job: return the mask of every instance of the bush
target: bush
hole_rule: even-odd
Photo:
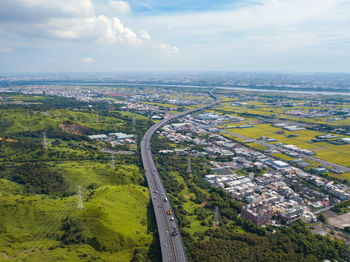
[[[24,185],[25,191],[28,193],[49,194],[56,193],[63,193],[67,192],[68,187],[65,181],[62,174],[47,167],[44,163],[38,162],[30,163],[23,164],[17,167],[14,171],[11,178],[13,181]]]
[[[82,232],[82,228],[78,220],[70,217],[71,216],[68,216],[64,219],[62,228],[65,232],[62,238],[63,243],[66,244],[74,243],[74,244],[86,242]]]

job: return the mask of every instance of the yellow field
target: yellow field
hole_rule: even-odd
[[[252,128],[248,128],[240,129],[239,128],[227,129],[227,131],[245,136],[251,138],[255,139],[264,136],[271,138],[275,138],[277,140],[275,143],[281,142],[285,144],[292,144],[304,149],[308,149],[317,153],[317,157],[331,162],[345,166],[350,166],[350,145],[333,145],[325,142],[319,143],[308,143],[311,139],[318,135],[322,135],[323,133],[318,132],[310,130],[288,131],[284,131],[284,134],[278,134],[274,133],[283,129],[273,127],[269,124],[260,124]],[[299,135],[295,137],[288,138],[287,136],[291,134]]]

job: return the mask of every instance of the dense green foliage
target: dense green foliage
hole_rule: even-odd
[[[346,200],[348,201],[345,201],[333,207],[334,208],[330,209],[338,214],[342,214],[348,212],[350,209],[348,208],[350,205],[350,200]]]
[[[25,190],[27,193],[42,194],[63,193],[67,191],[67,185],[64,179],[62,174],[56,171],[49,168],[43,163],[38,162],[36,163],[28,163],[20,165],[14,172],[11,178],[13,181],[24,185]]]
[[[67,244],[74,243],[74,244],[86,242],[84,236],[82,232],[83,230],[81,225],[78,220],[69,216],[67,216],[63,221],[62,229],[64,230],[64,235],[63,233],[62,240],[64,244]]]
[[[218,261],[222,262],[229,261],[255,261],[259,262],[290,261],[303,261],[307,262],[314,261],[322,261],[326,259],[341,261],[346,261],[350,254],[345,245],[339,240],[331,240],[327,237],[312,235],[304,223],[296,223],[289,227],[285,227],[275,233],[264,237],[255,235],[250,233],[242,234],[233,233],[229,229],[221,228],[205,232],[209,237],[207,241],[195,242],[191,247],[191,261]]]

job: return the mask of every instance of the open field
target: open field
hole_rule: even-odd
[[[342,165],[346,166],[350,166],[349,158],[350,156],[350,145],[341,145],[339,146],[323,142],[321,143],[308,143],[311,139],[318,135],[322,135],[324,134],[319,132],[310,130],[288,131],[284,130],[284,134],[276,134],[277,131],[281,131],[282,129],[274,127],[269,124],[260,124],[250,128],[238,129],[240,128],[227,129],[227,131],[245,136],[256,139],[262,136],[276,139],[276,143],[280,142],[286,144],[292,144],[304,149],[307,149],[315,152],[319,158]],[[286,137],[290,135],[297,135],[297,137]]]
[[[77,196],[66,198],[54,198],[43,196],[10,196],[4,193],[0,196],[1,210],[0,216],[1,232],[0,248],[5,256],[0,256],[0,261],[7,256],[11,262],[20,259],[27,261],[47,261],[48,257],[61,257],[59,261],[70,261],[74,258],[78,260],[80,256],[86,252],[87,259],[94,257],[111,261],[116,256],[124,256],[126,262],[132,259],[135,248],[139,248],[147,253],[147,247],[153,242],[153,237],[148,228],[151,222],[148,214],[149,194],[147,189],[139,186],[128,185],[126,186],[110,186],[102,187],[94,191],[86,191],[84,211],[77,210]],[[64,218],[68,215],[78,221],[81,225],[84,236],[90,244],[69,245],[62,247],[59,240],[64,233],[61,227]],[[32,254],[22,252],[32,248],[37,251]],[[107,251],[114,251],[114,255]]]
[[[324,124],[337,126],[338,125],[350,125],[350,119],[349,117],[342,120],[331,121],[327,121],[330,117],[316,117],[312,118],[296,116],[285,113],[291,110],[329,110],[333,110],[334,107],[318,107],[297,105],[300,101],[289,100],[288,102],[297,104],[291,108],[285,108],[280,106],[270,105],[271,104],[255,101],[248,101],[246,105],[232,105],[233,100],[227,99],[214,108],[214,110],[229,113],[229,114],[236,113],[242,114],[243,113],[250,114],[258,116],[273,117],[278,117],[279,119],[290,120],[299,122],[303,122],[311,124]],[[339,108],[342,106],[336,106],[335,108]],[[345,107],[347,105],[342,105]]]

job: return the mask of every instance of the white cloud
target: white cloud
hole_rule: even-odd
[[[350,40],[350,1],[348,0],[267,0],[256,0],[250,4],[240,6],[236,6],[231,9],[228,8],[224,11],[216,11],[188,14],[160,15],[144,18],[143,24],[154,31],[162,32],[164,37],[171,39],[175,39],[198,46],[221,46],[225,44],[235,50],[240,49],[244,50],[248,46],[253,49],[262,51],[266,53],[265,47],[269,46],[273,43],[276,46],[284,46],[285,50],[290,49],[322,47],[322,45],[329,45],[330,39],[346,39]],[[170,28],[173,30],[165,30]]]
[[[179,53],[179,49],[175,46],[173,46],[166,44],[163,43],[157,46],[157,47],[162,50],[166,52],[166,53],[170,55],[174,55]]]
[[[134,46],[140,45],[143,41],[151,39],[149,35],[146,31],[141,31],[139,35],[122,23],[118,17],[108,17],[104,15],[95,15],[91,0],[3,0],[5,4],[0,7],[0,34],[8,35],[8,33],[35,38],[39,37],[44,38],[52,38],[66,40],[75,40],[94,41],[111,44],[117,43]],[[37,14],[38,18],[29,17],[25,18],[20,15],[24,12],[18,12],[23,5],[28,9],[28,13],[32,11]],[[126,11],[127,2],[119,1],[111,1],[112,5],[123,7],[122,10]]]
[[[115,10],[118,12],[123,13],[129,13],[131,9],[130,10],[130,6],[128,2],[124,1],[116,1],[110,0],[109,2],[109,6],[110,6]]]
[[[81,61],[81,62],[86,63],[93,63],[94,61],[94,59],[90,57],[84,57],[86,58],[82,58]]]
[[[148,32],[144,30],[143,30],[138,33],[138,34],[141,39],[146,41],[150,41],[151,39],[151,38]]]
[[[120,43],[122,44],[135,46],[142,43],[142,39],[135,34],[130,28],[124,26],[118,17],[109,18],[103,15],[98,16],[93,16],[81,19],[80,18],[74,19],[54,19],[48,24],[48,28],[53,28],[48,30],[49,36],[60,39],[69,39],[96,40],[99,42],[111,44]]]
[[[93,13],[93,5],[91,0],[23,0],[1,0],[0,17],[0,21],[25,22],[43,22],[48,20],[53,17],[82,17],[94,14]]]

